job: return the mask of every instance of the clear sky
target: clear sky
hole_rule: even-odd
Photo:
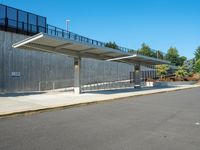
[[[140,44],[144,42],[154,49],[159,49],[165,52],[171,46],[175,47],[179,50],[180,54],[193,59],[193,52],[200,44],[200,0],[0,0],[0,3],[45,16],[47,17],[48,23],[62,28],[66,28],[65,20],[70,19],[71,21],[69,26],[69,30],[76,33],[95,39],[106,42],[107,41],[114,41],[119,45],[130,48],[137,49],[142,45]]]

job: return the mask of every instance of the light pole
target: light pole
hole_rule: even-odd
[[[69,30],[69,24],[70,20],[68,18],[66,21],[66,27],[67,33]]]

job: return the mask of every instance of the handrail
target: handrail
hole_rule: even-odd
[[[88,38],[84,36],[82,36],[78,34],[68,31],[65,30],[51,25],[47,24],[46,33],[50,35],[64,38],[76,41],[83,43],[91,44],[97,46],[103,47],[107,47],[105,42],[103,42]],[[139,54],[141,55],[148,56],[144,54],[139,51],[131,49],[125,47],[117,46],[119,47],[115,50],[123,51],[122,52],[134,54]],[[158,58],[156,59],[161,59],[165,60],[166,53],[165,55],[163,52],[154,50],[151,50],[154,55],[153,56],[149,56],[149,57]]]
[[[43,26],[39,26],[27,23],[14,20],[6,18],[0,18],[0,28],[1,30],[3,25],[4,30],[11,30],[11,32],[24,33],[22,34],[32,35],[42,32],[46,33],[52,36],[60,37],[71,40],[79,42],[93,45],[103,47],[110,48],[108,47],[107,47],[105,42],[103,42],[85,37],[75,33],[68,31],[65,30],[48,24],[47,23],[45,27]],[[151,49],[152,55],[153,56],[149,56],[142,53],[140,51],[118,46],[116,50],[118,50],[122,52],[134,54],[138,54],[142,55],[159,59],[166,60],[166,54],[160,51],[152,50]]]

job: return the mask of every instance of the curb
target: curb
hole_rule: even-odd
[[[11,118],[11,117],[24,116],[40,113],[44,112],[48,112],[56,110],[62,110],[68,108],[73,108],[77,107],[90,105],[95,104],[107,102],[110,102],[118,100],[122,100],[126,98],[137,97],[148,95],[158,94],[161,93],[165,93],[177,91],[186,90],[200,87],[200,85],[196,85],[198,86],[188,87],[187,87],[176,89],[171,90],[167,89],[163,91],[158,91],[150,93],[146,93],[142,94],[142,93],[137,95],[127,96],[116,98],[112,98],[104,100],[99,100],[90,102],[86,102],[74,104],[60,106],[50,107],[36,109],[20,111],[18,112],[13,112],[4,114],[0,114],[0,119]]]

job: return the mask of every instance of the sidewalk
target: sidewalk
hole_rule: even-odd
[[[68,92],[58,92],[38,93],[34,93],[12,94],[8,94],[2,95],[0,93],[0,117],[3,117],[16,114],[32,112],[58,108],[67,107],[78,106],[84,104],[88,104],[103,101],[105,101],[128,97],[145,95],[164,92],[168,92],[178,90],[200,87],[200,85],[184,85],[186,86],[174,87],[167,88],[163,88],[155,89],[157,88],[127,89],[119,90],[103,91],[88,93],[84,93],[80,95],[76,95],[72,93]]]

